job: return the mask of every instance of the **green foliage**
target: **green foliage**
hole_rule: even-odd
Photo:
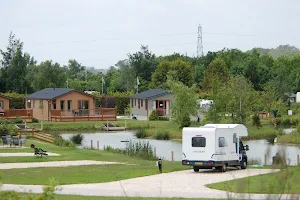
[[[57,137],[55,138],[53,143],[58,146],[63,147],[69,147],[73,148],[77,146],[72,142],[72,141],[64,139],[59,136],[60,137]]]
[[[40,121],[38,119],[33,117],[32,119],[32,123],[38,123]]]
[[[139,129],[135,132],[135,136],[138,138],[144,138],[148,137],[148,135],[146,129],[142,128],[140,129]]]
[[[127,155],[131,157],[137,157],[142,158],[148,160],[153,160],[157,159],[155,158],[153,153],[153,149],[152,144],[151,146],[149,142],[135,142],[135,143],[130,140],[127,144],[126,142],[126,147],[127,148],[123,149],[114,148],[110,146],[105,146],[104,151],[107,151],[115,153]]]
[[[26,94],[19,94],[15,92],[6,92],[8,93],[3,93],[3,95],[4,95],[11,98],[10,103],[10,108],[21,109],[25,108],[24,101],[24,96],[25,98]]]
[[[170,135],[168,131],[158,131],[153,137],[158,140],[169,140],[170,139]]]
[[[256,114],[252,116],[252,125],[258,127],[258,128],[263,126],[261,124],[260,117]]]
[[[81,144],[83,139],[84,139],[84,135],[82,134],[74,134],[76,135],[72,135],[70,138],[71,141],[75,144],[80,145]]]
[[[152,121],[160,120],[159,119],[160,115],[161,117],[161,112],[158,110],[152,110],[149,116],[149,120]]]
[[[14,120],[14,123],[19,124],[23,123],[24,122],[22,118],[18,117]]]
[[[191,121],[190,117],[186,112],[185,115],[183,115],[181,120],[180,123],[179,127],[181,128],[185,127],[189,127],[191,125]]]
[[[197,110],[197,105],[196,101],[197,99],[196,88],[194,84],[192,87],[185,86],[182,82],[174,81],[170,76],[167,82],[169,86],[171,89],[170,91],[174,98],[174,102],[173,100],[171,106],[172,110],[171,115],[172,119],[178,124],[180,128],[184,125],[184,126],[188,124],[189,124],[187,118],[188,118],[192,115],[195,115]]]

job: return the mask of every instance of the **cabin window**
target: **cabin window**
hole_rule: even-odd
[[[0,101],[0,106],[3,110],[4,108],[4,101]]]
[[[233,143],[236,143],[237,141],[237,134],[235,132],[233,135]]]
[[[63,112],[64,110],[65,106],[64,108],[65,101],[63,100],[62,100],[60,102],[60,108]]]
[[[134,106],[133,102],[134,102],[132,98],[131,101],[131,105],[132,109]]]
[[[206,138],[204,137],[193,137],[192,140],[192,147],[205,147],[206,145]]]
[[[27,109],[31,109],[31,100],[27,100]]]
[[[72,100],[68,100],[68,110],[69,112],[72,108]]]
[[[223,147],[227,146],[226,143],[226,141],[224,137],[219,137],[219,147]]]
[[[143,99],[141,99],[141,107],[143,107]]]

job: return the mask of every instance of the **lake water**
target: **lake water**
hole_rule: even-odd
[[[99,141],[99,148],[102,149],[108,145],[115,148],[126,148],[126,142],[121,142],[130,140],[135,141],[148,141],[154,147],[156,147],[156,153],[158,157],[161,157],[166,160],[171,160],[171,152],[174,151],[174,161],[181,161],[182,157],[182,147],[180,143],[173,141],[158,140],[148,139],[139,139],[135,137],[132,131],[122,131],[118,132],[106,132],[88,133],[84,134],[84,139],[82,143],[81,148],[85,147],[90,148],[91,146],[91,140],[93,140],[93,148],[97,149],[97,141]],[[287,161],[290,165],[297,165],[297,157],[300,153],[300,146],[280,145],[277,144],[273,145],[264,140],[253,140],[251,141],[245,141],[243,145],[249,145],[249,151],[247,151],[248,158],[258,160],[264,163],[265,153],[267,156],[267,160],[268,164],[272,164],[272,158],[278,151],[285,152],[286,157]],[[60,134],[64,139],[68,139],[72,134]]]

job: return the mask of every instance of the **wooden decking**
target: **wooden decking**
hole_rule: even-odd
[[[31,122],[33,117],[33,111],[30,109],[11,109],[9,110],[5,110],[5,112],[4,113],[0,115],[0,118],[8,120],[14,120],[18,118],[24,119],[22,120],[29,122],[27,121]]]
[[[97,108],[95,109],[85,110],[81,110],[74,112],[71,114],[69,114],[60,110],[51,110],[50,113],[51,117],[51,121],[62,122],[82,121],[116,121],[117,119],[117,110],[114,108]]]

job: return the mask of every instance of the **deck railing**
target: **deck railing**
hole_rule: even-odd
[[[5,110],[3,114],[4,115],[0,115],[0,118],[11,119],[15,119],[19,117],[23,119],[32,119],[33,115],[33,113],[32,109],[12,109],[8,110]]]
[[[88,109],[68,110],[50,110],[51,121],[55,120],[56,121],[104,121],[108,120],[109,121],[115,121],[117,116],[117,112],[116,108],[97,108],[93,109]]]

